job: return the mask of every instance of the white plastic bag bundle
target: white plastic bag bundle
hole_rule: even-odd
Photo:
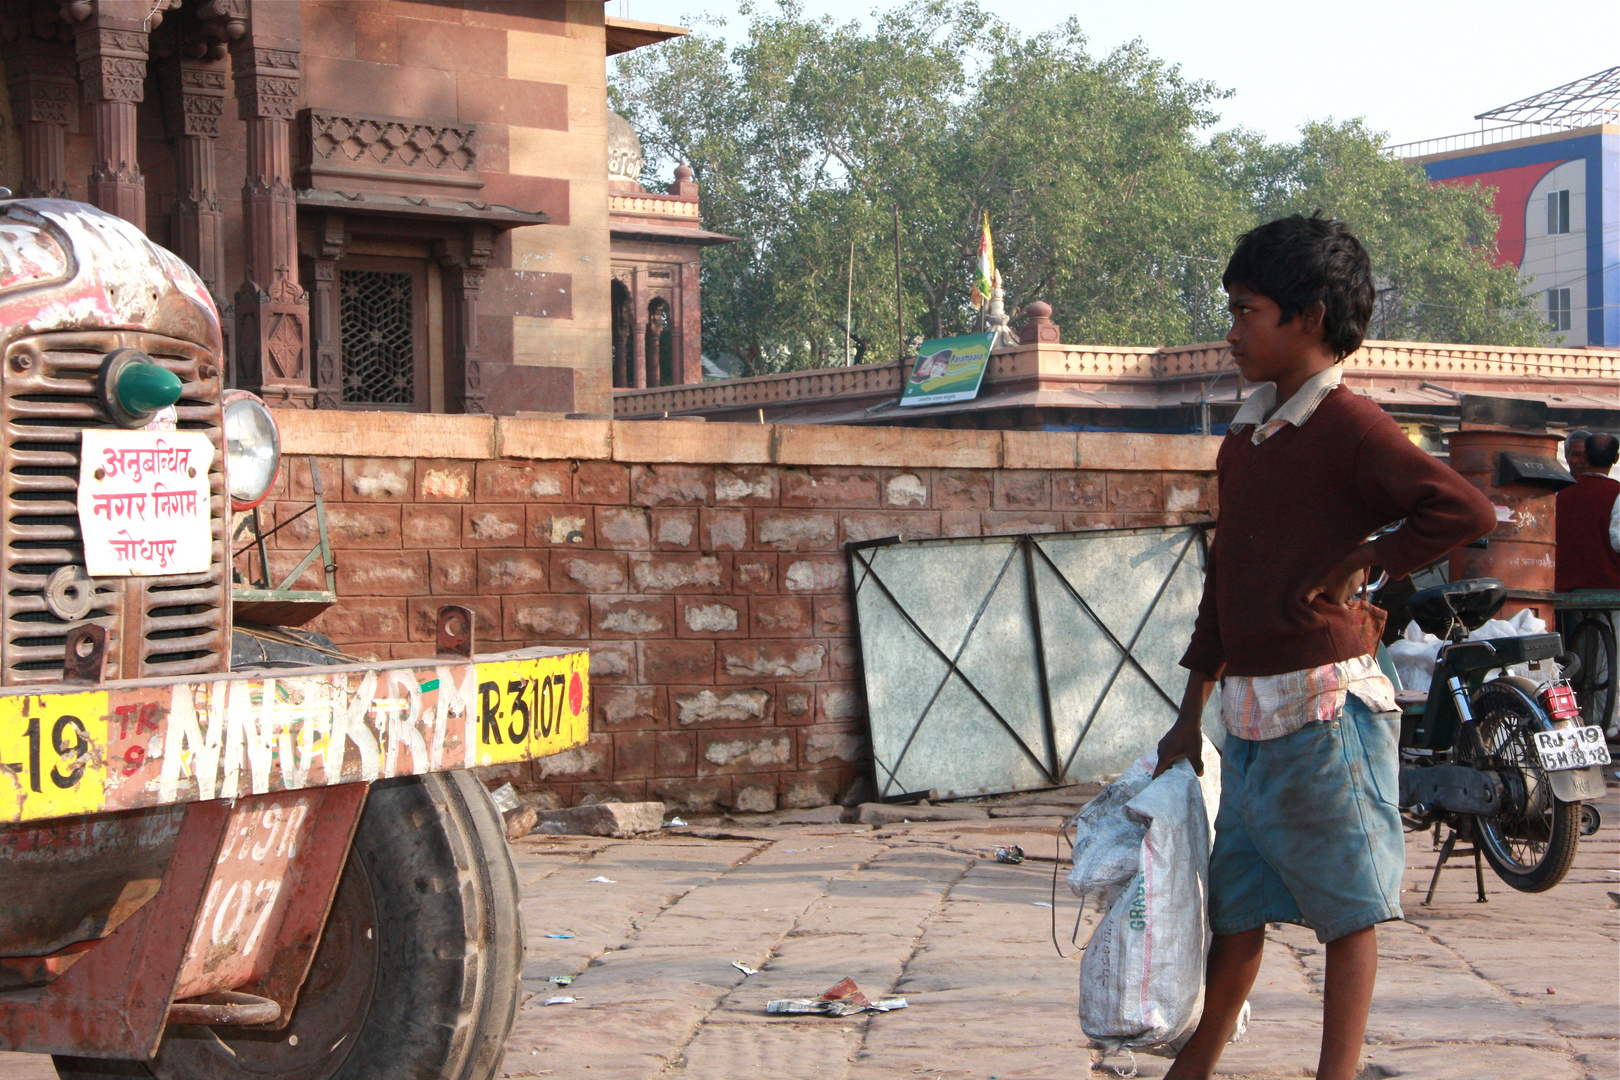
[[[1438,637],[1423,632],[1414,620],[1407,627],[1401,639],[1388,646],[1388,652],[1404,688],[1410,690],[1429,691],[1439,649],[1443,643]],[[1547,624],[1528,609],[1523,609],[1510,620],[1492,619],[1467,636],[1469,640],[1486,640],[1547,632]],[[1515,665],[1507,674],[1523,676],[1529,675],[1528,665]]]
[[[1469,640],[1487,640],[1495,638],[1514,637],[1547,632],[1547,624],[1528,609],[1522,609],[1509,620],[1493,619],[1469,635]],[[1505,669],[1506,674],[1511,676],[1530,677],[1529,665],[1521,664]]]
[[[1443,645],[1439,638],[1420,629],[1414,620],[1405,629],[1402,638],[1387,646],[1387,651],[1394,666],[1403,688],[1427,692],[1430,686],[1439,648]]]
[[[1208,860],[1220,790],[1219,758],[1211,743],[1204,741],[1205,776],[1201,778],[1182,760],[1155,781],[1143,782],[1155,766],[1156,754],[1146,755],[1078,815],[1075,868],[1069,883],[1078,894],[1099,897],[1108,911],[1087,945],[1080,972],[1080,1017],[1083,1031],[1104,1051],[1147,1049],[1178,1043],[1190,1032],[1200,1016],[1209,933],[1207,913]]]
[[[1109,785],[1082,808],[1070,823],[1076,830],[1068,883],[1076,896],[1093,900],[1098,910],[1106,910],[1123,887],[1136,876],[1140,865],[1140,846],[1148,826],[1124,813],[1125,806],[1149,784],[1156,761],[1156,754],[1149,754],[1138,760],[1115,782]]]

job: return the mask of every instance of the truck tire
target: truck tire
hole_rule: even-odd
[[[475,776],[465,771],[386,780],[373,784],[319,948],[287,1028],[278,1031],[176,1025],[167,1029],[156,1058],[148,1063],[55,1056],[56,1072],[65,1080],[122,1077],[193,1080],[490,1080],[498,1074],[518,1005],[524,948],[517,882],[499,814]]]

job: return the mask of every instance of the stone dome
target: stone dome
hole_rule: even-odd
[[[609,110],[607,143],[608,157],[608,180],[613,181],[626,181],[639,184],[644,158],[642,145],[633,127],[624,116]]]

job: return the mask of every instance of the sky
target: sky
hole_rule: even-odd
[[[1027,33],[1037,33],[1072,15],[1080,19],[1095,57],[1139,36],[1153,54],[1182,67],[1184,74],[1234,91],[1234,96],[1216,105],[1223,115],[1216,128],[1244,126],[1264,133],[1272,141],[1294,140],[1300,125],[1310,120],[1363,118],[1397,144],[1478,129],[1474,115],[1620,63],[1620,4],[1612,0],[1564,0],[1550,4],[1477,0],[1318,0],[1314,2],[1172,2],[1168,0],[1112,0],[1106,3],[1065,0],[980,0],[981,6]],[[726,36],[740,39],[746,26],[735,5],[718,0],[606,0],[607,15],[674,24],[700,11],[727,18]],[[893,6],[871,0],[802,0],[807,16],[866,21],[873,8]]]

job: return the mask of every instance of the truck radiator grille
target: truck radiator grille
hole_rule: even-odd
[[[109,633],[106,678],[113,679],[223,672],[228,666],[228,560],[226,552],[226,507],[218,361],[203,349],[182,341],[144,333],[99,331],[41,335],[12,342],[5,353],[1,410],[0,483],[4,496],[3,594],[0,598],[0,681],[7,685],[55,681],[61,676],[66,631],[76,623],[62,620],[46,606],[45,581],[57,568],[85,563],[76,505],[82,429],[114,427],[104,416],[95,396],[95,377],[105,353],[120,346],[142,349],[178,376],[184,387],[177,409],[180,429],[206,431],[216,450],[209,476],[213,559],[207,574],[97,579],[92,609],[83,621],[100,623]]]

